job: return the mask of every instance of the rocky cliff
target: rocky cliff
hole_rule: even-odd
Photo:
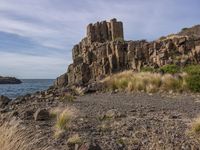
[[[148,42],[144,40],[138,41],[125,41],[123,33],[123,23],[116,20],[117,19],[113,19],[108,22],[104,21],[102,22],[98,22],[94,24],[89,24],[87,27],[87,36],[78,44],[73,47],[72,52],[73,59],[73,63],[69,65],[67,72],[56,79],[55,86],[83,85],[94,81],[99,80],[115,72],[132,69],[133,70],[140,71],[141,67],[150,66],[157,68],[167,64],[185,65],[189,63],[200,63],[200,26],[195,26],[192,28],[185,28],[179,33],[160,38],[159,40]]]

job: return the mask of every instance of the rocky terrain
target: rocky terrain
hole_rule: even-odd
[[[191,28],[185,28],[179,33],[160,38],[160,39],[152,42],[144,41],[146,40],[136,41],[125,41],[123,33],[123,26],[122,22],[119,22],[115,19],[113,19],[109,22],[104,21],[93,24],[89,24],[87,28],[87,35],[79,44],[75,45],[72,50],[73,62],[68,68],[67,72],[58,78],[54,85],[59,86],[64,86],[77,84],[78,85],[83,85],[92,82],[97,81],[113,73],[125,70],[132,70],[139,71],[143,67],[150,66],[154,68],[158,68],[164,65],[169,64],[175,64],[180,66],[184,66],[187,64],[195,63],[200,64],[200,26],[198,25]]]
[[[151,95],[144,93],[135,93],[131,94],[125,93],[95,93],[87,94],[84,96],[78,96],[73,102],[67,101],[60,101],[60,90],[50,89],[45,92],[39,92],[35,94],[17,98],[16,100],[5,104],[3,107],[1,104],[0,123],[0,140],[1,150],[18,150],[16,149],[25,150],[37,149],[60,150],[73,149],[86,150],[117,150],[124,149],[133,150],[144,149],[142,150],[150,149],[154,150],[169,149],[196,150],[200,148],[199,145],[200,144],[199,137],[190,133],[191,123],[195,117],[199,116],[200,110],[200,95],[182,94],[165,94],[159,93]],[[54,108],[68,108],[66,107],[76,109],[76,118],[72,121],[70,129],[65,132],[61,137],[57,138],[54,137],[56,119],[49,116],[47,112],[49,112]],[[79,134],[80,141],[72,145],[67,142],[70,137]]]
[[[199,134],[191,132],[191,125],[194,119],[198,117],[200,113],[200,95],[197,93],[186,93],[176,94],[172,92],[160,92],[153,94],[149,94],[142,92],[137,92],[127,93],[116,90],[109,92],[102,90],[104,86],[98,81],[111,74],[125,70],[129,70],[140,71],[141,68],[146,66],[159,67],[168,64],[184,65],[192,63],[200,64],[200,49],[199,26],[195,26],[192,28],[183,29],[180,33],[163,37],[158,40],[151,42],[143,41],[125,41],[123,33],[123,23],[113,19],[109,22],[105,21],[87,25],[87,36],[77,45],[75,45],[72,51],[73,55],[73,62],[68,68],[67,72],[56,79],[54,86],[45,91],[41,91],[16,98],[12,100],[4,96],[0,96],[0,149],[3,150],[173,150],[196,150],[200,149],[200,141]],[[57,113],[57,112],[62,111],[66,113],[64,117],[60,119]],[[58,127],[63,130],[58,131]],[[62,128],[63,122],[65,126]]]
[[[4,77],[0,76],[0,84],[21,84],[22,82],[22,81],[14,77]]]

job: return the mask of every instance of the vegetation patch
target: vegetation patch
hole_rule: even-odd
[[[200,92],[200,65],[191,65],[187,66],[183,69],[188,75],[186,79],[187,84],[189,89],[194,92]]]
[[[64,132],[70,128],[71,124],[71,123],[75,117],[75,110],[73,109],[68,108],[62,109],[62,107],[59,111],[59,109],[55,110],[54,114],[56,114],[57,118],[56,116],[55,131],[55,137],[57,138]]]
[[[162,73],[167,73],[171,74],[180,73],[181,72],[181,68],[178,66],[174,64],[169,64],[171,65],[166,65],[160,68],[160,71],[164,72]]]
[[[148,67],[147,65],[146,67],[142,67],[141,70],[141,72],[157,72],[155,71],[157,70],[152,67]]]
[[[196,118],[192,123],[191,128],[192,133],[199,134],[200,132],[200,118]]]
[[[61,97],[61,101],[66,102],[74,102],[75,98],[76,100],[75,96],[74,96],[70,94],[66,93],[66,95],[65,93],[63,97]]]
[[[69,144],[70,145],[81,144],[82,142],[82,140],[78,134],[76,134],[72,136],[67,140],[68,145]]]
[[[200,75],[200,65],[190,65],[186,66],[184,69],[183,67],[183,71],[189,74],[190,75]]]
[[[160,91],[169,91],[180,92],[189,90],[193,92],[200,92],[200,65],[191,65],[184,67],[186,68],[181,68],[175,65],[167,65],[160,68],[164,74],[158,73],[157,74],[158,71],[150,67],[147,67],[143,68],[141,72],[126,71],[112,75],[106,78],[102,81],[105,85],[107,89],[112,91],[116,90],[132,92],[135,91],[142,91],[150,93],[152,93]]]
[[[169,91],[181,91],[184,87],[183,81],[182,77],[179,78],[174,76],[170,74],[166,74],[162,75],[158,73],[154,73],[146,72],[135,73],[131,71],[126,71],[121,73],[110,76],[112,77],[107,77],[107,78],[103,80],[103,82],[107,88],[107,89],[112,90],[118,89],[122,91],[126,91],[130,92],[135,91],[142,91],[150,93],[152,93],[156,92],[160,90]],[[180,76],[182,75],[181,73]]]

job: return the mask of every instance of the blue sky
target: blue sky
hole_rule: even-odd
[[[15,76],[21,78],[55,78],[66,71],[68,65],[72,62],[71,53],[71,48],[85,36],[87,23],[105,20],[109,20],[112,18],[116,18],[124,23],[125,40],[137,40],[142,39],[153,40],[159,38],[160,36],[178,32],[182,27],[189,27],[200,23],[200,13],[199,8],[200,4],[200,0],[0,0],[0,75]]]

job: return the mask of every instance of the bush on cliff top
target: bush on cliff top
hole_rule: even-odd
[[[194,92],[200,92],[200,65],[188,65],[190,66],[186,66],[183,70],[188,74],[188,77],[186,79],[187,84],[189,89]]]
[[[200,75],[200,65],[190,65],[186,66],[183,70],[185,72],[189,74],[190,75]]]
[[[181,69],[181,68],[175,65],[168,65],[161,67],[160,71],[161,70],[163,70],[164,74],[162,75],[158,73],[154,73],[158,71],[154,69],[149,67],[146,67],[141,70],[143,72],[136,73],[131,71],[127,71],[116,74],[103,80],[107,88],[107,89],[111,90],[120,89],[118,90],[133,91],[158,92],[159,90],[164,91],[178,91],[189,90],[193,92],[200,92],[200,65],[189,65],[184,68]]]
[[[170,64],[172,65],[166,65],[161,67],[160,70],[161,71],[164,73],[175,74],[176,73],[180,73],[181,71],[180,67],[174,64]]]

